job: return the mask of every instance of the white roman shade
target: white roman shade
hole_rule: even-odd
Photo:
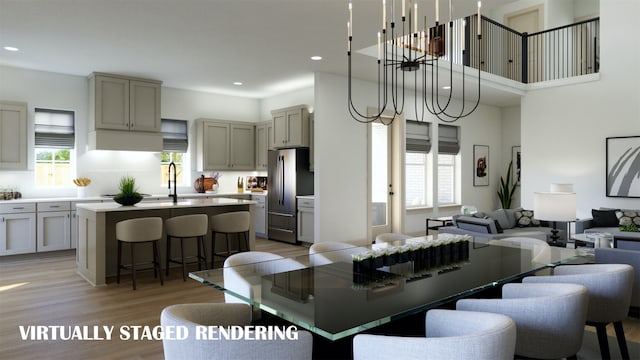
[[[186,120],[161,119],[161,129],[163,140],[163,151],[168,152],[173,152],[186,153],[188,148],[188,124]]]
[[[406,152],[421,153],[427,153],[430,151],[431,147],[430,128],[431,124],[426,122],[420,122],[413,120],[406,120]]]
[[[34,122],[35,132],[35,147],[48,148],[69,149],[73,149],[75,142],[74,115],[74,111],[55,110],[35,108]]]
[[[458,137],[458,127],[456,126],[439,124],[438,127],[438,150],[439,154],[446,154],[455,155],[459,153],[460,147]]]

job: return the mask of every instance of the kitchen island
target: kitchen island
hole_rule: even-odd
[[[115,224],[122,220],[144,217],[157,216],[166,219],[181,215],[205,213],[209,216],[226,212],[241,211],[249,211],[251,216],[249,238],[249,249],[255,249],[254,209],[255,201],[227,198],[179,200],[176,204],[170,201],[162,202],[142,202],[132,206],[121,206],[114,202],[77,204],[78,226],[78,243],[76,252],[77,272],[93,286],[107,284],[107,277],[116,275],[117,266],[117,242],[115,236]],[[140,261],[145,262],[151,260],[151,251],[139,251],[140,255],[136,256],[136,262]],[[162,265],[165,261],[166,236],[163,235],[160,248]],[[208,256],[211,250],[211,232],[205,238]],[[193,246],[185,249],[186,257],[196,251],[195,241]],[[123,251],[123,263],[129,263],[128,251]]]

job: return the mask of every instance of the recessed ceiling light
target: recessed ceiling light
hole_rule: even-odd
[[[14,52],[19,51],[19,49],[15,47],[9,46],[5,46],[4,48],[5,50]]]
[[[320,56],[311,56],[311,60],[317,61],[322,60],[322,57]]]
[[[447,90],[451,89],[451,86],[442,86],[442,89]]]
[[[240,86],[244,84],[241,82],[235,81],[237,82],[233,82],[233,85]]]

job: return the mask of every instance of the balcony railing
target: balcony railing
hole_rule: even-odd
[[[479,46],[477,42],[466,40],[466,48],[469,49],[468,55],[464,61],[465,65],[506,78],[525,83],[541,82],[594,73],[599,72],[599,18],[592,19],[531,34],[520,33],[488,18],[482,16],[482,40]],[[475,39],[475,30],[477,26],[477,16],[466,17],[465,39]],[[453,45],[460,48],[455,49],[454,53],[461,53],[461,43],[457,38]],[[454,62],[461,63],[458,58],[454,58]],[[456,21],[456,28],[460,25]],[[480,50],[479,61],[477,55]]]

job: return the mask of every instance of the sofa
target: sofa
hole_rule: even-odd
[[[575,233],[594,232],[601,232],[613,234],[614,239],[614,247],[635,250],[640,250],[640,232],[622,231],[621,226],[630,224],[634,224],[640,229],[640,210],[600,208],[601,209],[592,209],[592,218],[588,219],[581,219],[576,222]]]
[[[533,211],[519,208],[515,209],[499,209],[489,212],[480,212],[470,215],[456,215],[452,217],[452,226],[441,227],[438,229],[439,233],[465,234],[478,238],[495,239],[499,239],[511,237],[527,237],[539,239],[545,241],[550,241],[552,227],[552,223],[536,220]],[[566,222],[557,222],[556,227],[558,231],[559,241],[566,242]]]

